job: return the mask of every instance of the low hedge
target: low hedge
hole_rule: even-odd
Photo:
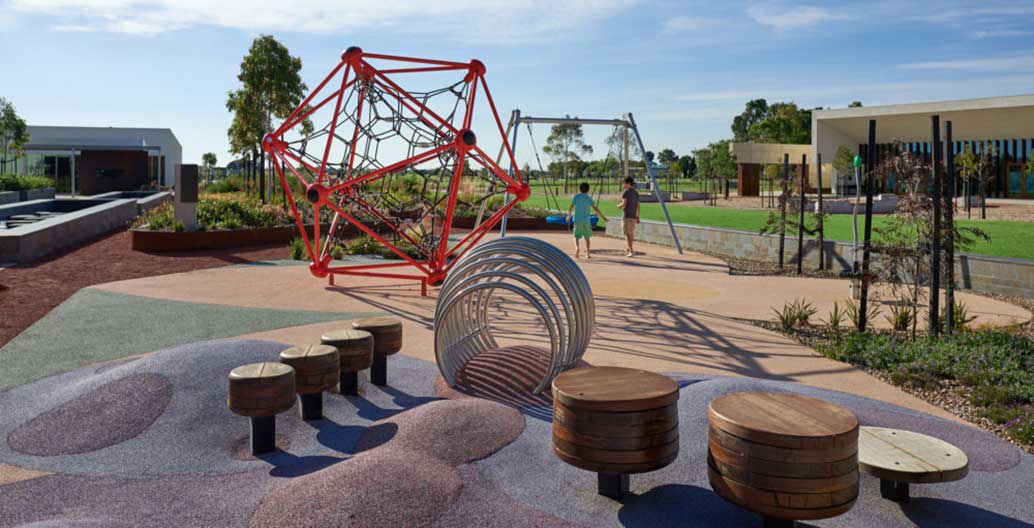
[[[848,333],[817,347],[820,353],[830,358],[890,373],[895,382],[931,389],[938,386],[940,380],[956,380],[969,387],[971,403],[986,417],[1005,426],[1009,434],[1028,444],[1034,444],[1034,342],[1023,336],[999,330],[984,330],[937,337],[922,337],[912,340],[890,333]]]
[[[53,188],[55,185],[54,179],[42,176],[28,175],[2,174],[0,177],[0,191],[17,191],[37,189]]]
[[[279,206],[268,204],[263,205],[257,200],[235,193],[202,195],[197,204],[198,230],[223,230],[276,227],[293,225],[293,219]],[[184,231],[184,225],[175,219],[173,204],[165,203],[147,212],[134,223],[134,228],[144,228],[156,231]]]

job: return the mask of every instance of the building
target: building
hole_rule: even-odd
[[[812,114],[812,145],[762,145],[734,143],[729,146],[737,160],[741,196],[757,195],[762,164],[782,164],[783,153],[791,153],[790,162],[795,168],[804,153],[808,156],[810,189],[815,190],[817,183],[816,155],[821,155],[823,166],[823,188],[830,191],[844,190],[853,175],[835,175],[831,164],[839,147],[846,146],[853,153],[866,157],[869,120],[876,120],[877,162],[891,155],[896,141],[902,141],[906,149],[930,159],[932,139],[931,116],[939,115],[942,123],[952,121],[953,143],[950,147],[958,154],[968,147],[978,154],[989,147],[994,155],[995,169],[987,190],[989,196],[1009,198],[1034,198],[1034,174],[1026,171],[1025,166],[1034,148],[1034,95],[1009,96],[922,103],[835,109],[815,110]],[[895,192],[896,184],[892,176],[878,182],[876,192]]]
[[[25,155],[14,162],[14,173],[44,175],[55,179],[57,192],[91,195],[114,191],[149,189],[155,185],[168,186],[173,185],[175,165],[182,163],[182,147],[170,129],[148,128],[29,126],[30,141],[25,148]]]

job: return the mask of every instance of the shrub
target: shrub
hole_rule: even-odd
[[[861,331],[861,319],[860,306],[851,300],[847,300],[845,310],[848,317],[852,324],[857,330]],[[870,301],[867,306],[866,315],[867,326],[871,326],[871,322],[880,314],[880,308]]]
[[[280,207],[270,204],[262,205],[256,200],[246,198],[239,194],[205,194],[198,200],[198,228],[203,231],[207,230],[253,228],[265,228],[292,225],[291,219]],[[172,204],[166,203],[149,211],[135,221],[134,227],[141,228],[146,225],[148,229],[158,231],[184,231],[182,224],[176,221]]]
[[[2,174],[0,177],[0,191],[17,191],[55,187],[55,180],[44,176],[28,175]]]
[[[244,184],[242,178],[235,176],[231,176],[212,183],[204,187],[204,192],[209,193],[227,193],[240,192],[244,190]]]
[[[954,320],[952,326],[953,333],[960,333],[968,331],[970,323],[977,319],[976,315],[969,315],[968,310],[963,302],[957,301],[954,305]],[[945,331],[948,317],[947,312],[947,306],[941,312],[939,320],[939,325],[941,333]]]
[[[838,335],[842,332],[841,325],[844,315],[844,311],[840,308],[838,303],[834,302],[833,310],[832,308],[827,319],[824,323],[827,329],[831,334]]]
[[[903,300],[898,303],[890,306],[890,315],[886,315],[885,318],[890,324],[893,330],[899,332],[904,332],[910,330],[913,322],[914,315],[911,306],[907,300]]]
[[[290,241],[289,246],[290,258],[294,260],[304,260],[308,259],[304,241],[301,237],[295,237]]]
[[[804,299],[798,299],[791,302],[785,303],[781,309],[771,308],[776,315],[775,320],[785,332],[795,328],[806,327],[809,323],[811,318],[817,311],[812,304]]]

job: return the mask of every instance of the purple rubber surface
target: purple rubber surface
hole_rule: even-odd
[[[42,456],[68,455],[94,451],[120,443],[138,435],[149,427],[165,410],[172,396],[172,384],[166,377],[158,373],[133,374],[105,384],[38,416],[13,431],[7,439],[11,448],[26,454]]]

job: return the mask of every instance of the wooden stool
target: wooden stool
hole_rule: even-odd
[[[945,441],[915,432],[877,427],[861,427],[858,461],[861,471],[880,478],[880,491],[883,498],[900,502],[909,501],[909,483],[931,483],[948,482],[963,479],[968,473],[968,459],[964,452]]]
[[[321,336],[321,343],[335,347],[339,353],[340,367],[339,392],[344,395],[358,395],[358,373],[362,370],[370,368],[373,361],[374,339],[371,333],[364,330],[347,329],[329,332]]]
[[[629,474],[653,471],[669,465],[678,456],[679,442],[677,403],[679,394],[677,384],[668,377],[641,370],[616,367],[587,367],[566,371],[553,379],[552,388],[554,409],[552,447],[557,456],[566,463],[598,474],[598,494],[617,499],[629,491]]]
[[[821,400],[788,393],[740,392],[717,398],[710,403],[708,412],[709,426],[708,475],[712,489],[726,500],[762,515],[765,526],[793,526],[795,520],[811,520],[837,516],[851,509],[858,495],[858,419],[848,410]]]
[[[370,374],[371,382],[376,385],[382,386],[386,385],[387,356],[392,355],[400,351],[402,346],[402,322],[396,317],[375,317],[357,320],[352,323],[353,328],[369,332],[373,336],[374,344],[373,361]]]
[[[233,369],[229,375],[228,406],[234,413],[251,418],[251,427],[250,442],[252,454],[257,455],[275,450],[275,415],[291,408],[295,400],[295,371],[291,366],[279,363],[266,362],[245,365]]]
[[[279,356],[280,362],[293,367],[296,373],[296,390],[300,404],[300,415],[303,420],[317,420],[323,417],[323,405],[322,392],[335,386],[338,382],[340,368],[337,348],[321,344],[289,348],[281,352]]]

